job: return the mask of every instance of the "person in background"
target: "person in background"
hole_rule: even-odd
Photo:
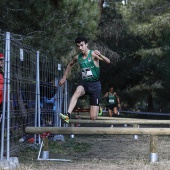
[[[4,69],[3,71],[4,67],[4,56],[1,52],[0,55],[0,121],[1,123],[2,115],[2,109],[3,103],[2,105],[3,101],[3,95],[4,81]]]
[[[115,87],[111,86],[108,92],[107,91],[103,97],[103,99],[106,98],[107,100],[107,106],[110,118],[111,116],[112,118],[113,114],[116,116],[120,115],[119,114],[119,110],[121,110],[120,100],[117,94],[116,93],[115,91],[114,93],[114,88]]]
[[[76,55],[68,64],[63,76],[63,77],[60,81],[60,85],[64,84],[69,73],[72,67],[75,63],[78,63],[81,69],[82,79],[81,83],[78,86],[72,97],[69,105],[68,112],[64,114],[60,113],[59,117],[65,121],[65,122],[69,123],[69,119],[71,114],[73,110],[76,105],[78,98],[86,94],[90,95],[90,118],[93,120],[97,118],[99,112],[100,96],[101,91],[100,74],[100,70],[99,61],[102,61],[108,64],[110,63],[110,60],[106,57],[101,54],[98,50],[90,50],[88,47],[88,43],[86,38],[84,37],[79,37],[75,39],[75,43],[77,47],[80,52],[80,54]]]

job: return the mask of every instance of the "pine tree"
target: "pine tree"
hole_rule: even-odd
[[[86,0],[81,1],[79,0],[57,0],[59,1],[51,0],[31,0],[27,1],[11,0],[1,0],[0,5],[1,9],[0,20],[1,29],[25,36],[25,41],[36,48],[53,56],[58,56],[64,55],[71,51],[74,46],[74,39],[79,35],[83,35],[93,39],[96,35],[99,17],[100,15],[98,1]]]
[[[141,0],[129,0],[127,5],[123,6],[120,9],[124,23],[128,29],[128,34],[132,36],[133,35],[136,39],[140,39],[142,41],[138,42],[138,46],[140,42],[139,48],[134,50],[132,54],[137,61],[136,65],[133,66],[132,71],[134,71],[137,77],[141,77],[140,78],[136,85],[129,87],[129,93],[138,94],[140,91],[147,95],[147,99],[148,111],[153,111],[153,107],[154,100],[161,99],[160,92],[169,90],[165,87],[168,81],[169,67],[168,69],[169,61],[169,38],[168,38],[170,34],[169,27],[170,26],[168,21],[170,18],[170,14],[169,10],[170,2],[167,0],[163,1],[159,0],[147,0],[149,1]],[[168,105],[168,102],[165,103]]]

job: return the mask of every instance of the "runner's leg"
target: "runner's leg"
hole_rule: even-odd
[[[94,120],[98,117],[99,110],[100,100],[101,87],[101,83],[99,82],[94,82],[90,83],[88,88],[88,92],[90,95],[90,117],[93,121]]]
[[[108,109],[109,116],[112,117],[113,113],[111,109]]]
[[[72,97],[69,105],[68,112],[63,114],[61,112],[59,115],[60,119],[64,120],[66,123],[69,123],[69,120],[71,116],[71,114],[76,104],[79,97],[85,94],[85,92],[84,87],[80,85],[80,86],[77,87],[75,92],[74,93]]]
[[[90,105],[90,119],[94,120],[97,119],[99,111],[99,106]]]
[[[85,94],[85,92],[84,87],[80,85],[80,86],[77,87],[75,92],[74,93],[72,97],[69,105],[68,112],[69,113],[71,114],[73,110],[76,105],[77,101],[79,97]]]
[[[114,107],[113,111],[114,109],[114,114],[117,115],[118,115],[118,109],[119,108],[115,107]]]

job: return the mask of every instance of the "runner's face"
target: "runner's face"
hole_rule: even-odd
[[[88,44],[84,42],[80,42],[82,43],[78,43],[76,44],[79,50],[83,53],[85,53],[86,52],[88,48],[87,49]]]
[[[110,92],[113,92],[114,90],[113,86],[111,89],[110,87]]]
[[[3,68],[4,66],[4,60],[0,59],[0,68]]]

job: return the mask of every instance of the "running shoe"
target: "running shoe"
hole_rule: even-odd
[[[69,123],[69,118],[68,114],[64,114],[60,113],[59,115],[60,119],[64,120],[66,123]]]
[[[100,108],[99,111],[98,116],[102,116],[102,108]]]

